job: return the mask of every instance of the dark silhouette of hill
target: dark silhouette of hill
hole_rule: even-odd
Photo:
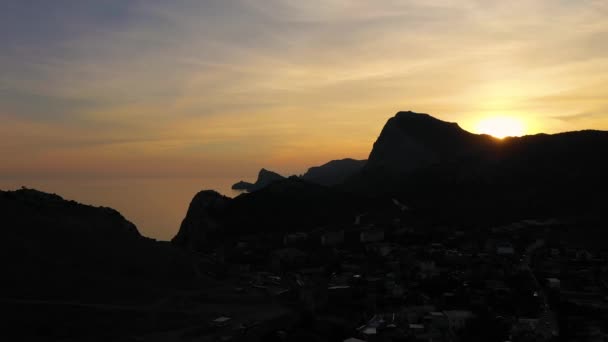
[[[608,187],[604,175],[608,173],[608,162],[603,156],[608,153],[608,132],[594,131],[571,132],[551,135],[544,134],[498,139],[485,135],[478,135],[467,132],[456,125],[438,120],[428,115],[409,112],[401,112],[388,121],[373,148],[366,166],[361,173],[348,180],[345,188],[355,191],[397,196],[429,211],[442,212],[446,218],[454,216],[508,216],[574,212],[597,210],[602,204],[594,199]]]
[[[320,166],[312,167],[300,178],[308,182],[326,186],[331,186],[341,184],[347,179],[355,174],[362,169],[366,162],[365,160],[356,160],[347,158],[340,160],[334,160]],[[240,181],[232,185],[232,190],[241,190],[249,192],[257,191],[266,187],[274,182],[285,179],[286,178],[276,173],[262,168],[259,173],[255,183],[251,183],[244,181]]]
[[[279,180],[285,179],[286,178],[276,173],[263,168],[259,171],[257,179],[255,183],[251,183],[243,181],[239,181],[232,186],[232,189],[237,190],[241,190],[245,191],[252,192],[262,189],[266,187],[272,183]]]
[[[283,230],[287,231],[310,230],[320,223],[352,222],[360,204],[358,197],[323,186],[308,182],[297,177],[293,176],[287,179],[276,182],[257,192],[236,197],[228,207],[229,225],[235,230],[246,232],[255,232],[256,230],[271,231]]]
[[[155,290],[186,279],[193,279],[194,275],[183,252],[168,243],[163,243],[141,236],[136,227],[115,210],[103,207],[94,207],[65,200],[59,196],[30,189],[23,189],[15,191],[0,191],[0,217],[2,221],[2,238],[0,242],[0,262],[3,274],[2,289],[5,298],[66,299],[80,299],[97,302],[132,300],[145,297]],[[142,289],[144,283],[152,285]]]
[[[2,270],[0,314],[5,317],[0,336],[18,336],[23,340],[106,340],[168,329],[198,327],[220,308],[251,305],[239,284],[232,294],[230,286],[244,281],[220,283],[212,278],[229,275],[231,248],[243,239],[254,248],[241,256],[256,266],[266,266],[270,253],[284,246],[283,237],[286,232],[311,232],[316,241],[325,230],[345,230],[353,235],[372,226],[386,231],[388,236],[402,232],[397,242],[412,238],[423,244],[440,230],[429,229],[429,236],[423,236],[424,228],[455,227],[465,229],[481,222],[483,229],[498,221],[512,222],[526,218],[548,217],[571,218],[573,229],[562,230],[558,238],[579,240],[583,243],[600,245],[606,238],[604,226],[608,203],[603,199],[608,190],[608,132],[584,131],[498,139],[465,131],[456,124],[442,121],[425,114],[402,111],[387,121],[366,162],[349,159],[334,161],[311,169],[303,176],[286,178],[262,168],[255,184],[242,182],[234,186],[252,191],[232,199],[213,191],[202,191],[196,194],[172,243],[155,241],[142,236],[134,225],[114,209],[89,206],[66,200],[57,195],[24,188],[16,191],[0,191],[0,266]],[[310,252],[311,258],[325,263],[325,254],[315,255],[315,246]],[[331,248],[336,255],[343,252]]]
[[[210,214],[197,214],[198,218],[186,218],[185,222],[207,222],[197,227],[214,234],[194,234],[197,224],[183,227],[175,241],[200,241],[230,233],[309,230],[322,225],[352,220],[358,212],[384,212],[390,205],[384,205],[393,197],[413,208],[418,216],[450,224],[505,221],[548,215],[596,215],[608,209],[605,201],[597,201],[608,189],[606,177],[608,173],[608,132],[594,131],[571,132],[551,135],[544,134],[501,139],[467,132],[454,123],[445,122],[428,115],[408,111],[398,113],[387,122],[375,144],[365,165],[361,161],[331,162],[319,168],[313,168],[300,179],[295,177],[274,182],[255,193],[242,195],[232,200],[221,200],[228,203],[221,209]],[[347,175],[345,163],[350,171],[360,167],[359,171],[341,183],[338,179]],[[317,185],[326,181],[331,187]],[[212,224],[205,218],[214,217]]]
[[[254,187],[254,183],[252,183],[244,181],[238,181],[240,182],[234,183],[231,187],[231,189],[235,190],[248,191],[252,188]]]
[[[177,235],[171,241],[179,246],[191,250],[195,250],[206,243],[208,239],[208,235],[217,233],[222,227],[222,220],[231,199],[211,190],[208,190],[197,193],[190,203],[186,216],[183,220]]]
[[[487,135],[478,135],[465,131],[455,123],[449,123],[435,118],[427,114],[422,114],[408,111],[398,113],[386,123],[372,149],[367,163],[358,177],[359,181],[351,182],[350,186],[358,187],[362,190],[371,190],[379,192],[390,192],[394,190],[394,186],[401,181],[403,177],[411,172],[434,165],[452,162],[469,158],[479,158],[490,152],[498,142],[493,138]]]
[[[334,160],[320,166],[312,167],[308,169],[308,170],[301,178],[309,182],[327,186],[332,186],[344,183],[347,179],[360,171],[366,164],[367,160],[358,160],[347,158],[346,159]]]
[[[356,214],[369,206],[365,197],[358,196],[320,185],[308,182],[295,176],[276,181],[257,191],[239,196],[233,199],[228,198],[214,191],[203,191],[196,195],[192,201],[178,233],[172,242],[178,245],[196,250],[203,250],[216,240],[240,234],[252,234],[268,232],[285,232],[310,231],[323,224],[344,224],[353,222]]]

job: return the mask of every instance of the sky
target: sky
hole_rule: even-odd
[[[401,109],[427,113],[474,131],[483,118],[501,116],[523,121],[526,134],[557,132],[590,128],[608,130],[608,2],[604,0],[447,1],[409,0],[215,0],[2,0],[0,12],[0,180],[53,178],[67,180],[183,178],[252,178],[262,166],[286,174],[302,174],[308,167],[341,157],[366,158],[385,121]]]

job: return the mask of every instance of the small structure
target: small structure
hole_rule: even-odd
[[[369,253],[373,253],[379,256],[384,257],[388,256],[392,251],[397,249],[398,247],[394,245],[389,243],[384,242],[382,243],[373,243],[366,245],[366,249]]]
[[[321,244],[324,246],[333,246],[341,244],[344,242],[344,232],[342,229],[341,231],[325,232],[321,237]]]
[[[221,327],[228,325],[232,318],[224,316],[221,316],[215,319],[211,322],[214,326]]]
[[[272,269],[275,273],[279,273],[293,268],[299,267],[305,264],[307,257],[305,253],[298,249],[294,248],[285,248],[274,251],[270,257],[270,262]]]
[[[554,289],[560,289],[561,283],[559,279],[555,278],[547,278],[548,286],[549,288]]]
[[[473,312],[466,310],[452,310],[448,311],[444,311],[444,313],[448,319],[449,328],[453,331],[459,331],[465,327],[467,322],[473,317]]]
[[[349,338],[343,341],[346,342],[367,342],[363,340],[362,340],[352,337],[350,338]]]
[[[500,242],[496,244],[496,253],[497,255],[506,256],[511,256],[515,254],[514,248],[511,243],[507,242]]]
[[[415,334],[416,335],[423,333],[425,330],[425,326],[422,324],[409,324],[409,330]]]
[[[439,329],[444,329],[448,327],[449,323],[446,316],[443,312],[432,312],[427,316],[428,320],[433,327]]]
[[[359,332],[369,339],[371,337],[378,334],[378,328],[382,328],[386,326],[386,322],[385,321],[381,315],[374,315],[368,322],[368,323],[358,328]]]
[[[308,234],[301,232],[296,232],[298,233],[294,233],[286,234],[284,237],[283,242],[285,246],[291,246],[298,245],[305,242],[308,238]]]
[[[384,240],[384,231],[382,230],[369,230],[361,232],[360,237],[360,241],[363,243],[380,242]]]
[[[435,276],[439,273],[437,268],[436,265],[435,261],[431,260],[423,260],[417,263],[420,270],[420,275],[422,279],[425,279],[430,278]]]

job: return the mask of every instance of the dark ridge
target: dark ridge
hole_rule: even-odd
[[[222,223],[221,224],[222,216],[231,199],[222,195],[215,191],[211,190],[205,190],[196,194],[190,204],[186,216],[183,220],[177,235],[172,239],[172,243],[184,248],[191,250],[198,250],[207,244],[208,240],[207,235],[215,233],[221,229]]]
[[[2,237],[0,241],[0,265],[3,271],[3,280],[0,285],[3,292],[13,298],[84,300],[100,302],[134,300],[148,296],[153,289],[161,288],[172,282],[193,278],[192,270],[182,252],[167,243],[159,242],[141,236],[134,224],[125,219],[119,212],[111,208],[90,206],[66,200],[59,196],[24,188],[16,191],[0,191],[0,210]],[[147,289],[139,288],[145,282],[155,282]]]
[[[232,189],[237,190],[241,190],[251,192],[257,191],[264,188],[274,182],[280,180],[284,179],[286,178],[275,172],[267,170],[263,168],[259,171],[256,182],[252,184],[244,181],[240,181],[232,185]]]
[[[236,190],[248,191],[255,186],[253,185],[255,184],[247,182],[243,181],[239,181],[231,186],[231,189]]]
[[[347,158],[346,159],[334,160],[320,166],[312,167],[302,176],[302,179],[314,183],[327,186],[332,186],[341,184],[358,172],[365,166],[367,160],[358,160]]]

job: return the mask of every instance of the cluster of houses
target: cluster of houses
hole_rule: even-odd
[[[307,319],[291,327],[277,327],[287,339],[300,329],[346,341],[473,341],[475,336],[499,336],[506,341],[530,340],[549,341],[557,339],[560,333],[555,311],[565,299],[576,305],[593,307],[605,313],[596,320],[584,316],[586,329],[597,335],[606,319],[606,258],[581,249],[572,250],[546,242],[541,238],[549,223],[533,221],[482,230],[429,226],[407,226],[397,221],[379,224],[357,222],[350,226],[327,226],[307,232],[293,232],[242,237],[216,255],[228,277],[238,282],[237,291],[257,291],[263,293]],[[571,324],[581,324],[582,317],[574,317]]]

